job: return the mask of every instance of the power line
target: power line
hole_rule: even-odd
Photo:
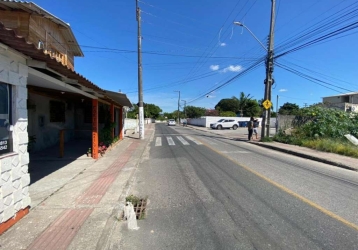
[[[204,98],[211,93],[215,91],[220,89],[236,80],[238,78],[250,72],[254,69],[256,68],[263,63],[265,58],[262,58],[256,62],[233,77],[216,87],[197,97],[192,100],[187,102],[187,103],[191,103],[200,99]]]
[[[175,54],[168,53],[164,53],[153,51],[142,51],[143,54],[147,54],[163,56],[171,56],[180,57],[197,58],[202,56],[191,55]],[[136,53],[136,51],[132,50],[128,50],[112,49],[107,50],[93,51],[83,51],[88,53],[90,52],[97,53]],[[239,57],[219,56],[214,56],[212,57],[208,57],[211,59],[246,59],[244,58]],[[104,48],[98,48],[101,49],[106,49]]]
[[[225,24],[229,18],[241,1],[242,0],[239,0],[231,11],[229,15],[228,15],[220,29],[217,33],[215,37],[210,41],[209,46],[215,41],[217,36],[220,35],[221,30],[222,28]],[[196,65],[200,63],[201,62],[201,58],[199,58],[199,59],[194,67],[189,71],[188,76],[188,78],[191,74],[196,73],[192,71],[195,71],[196,67]],[[201,57],[204,57],[205,53],[206,53],[207,49],[206,50],[204,53],[202,53]]]
[[[192,26],[181,23],[165,18],[158,16],[148,12],[146,12],[142,10],[142,13],[146,14],[153,17],[165,20],[171,23],[182,26],[191,28],[192,29],[196,29],[208,34],[212,34],[212,33],[207,31],[203,29],[202,29]]]
[[[319,76],[325,79],[330,80],[330,79],[334,80],[351,85],[352,86],[357,85],[337,78],[335,77],[330,76],[307,68],[291,62],[283,59],[280,60],[284,61],[287,64],[289,64],[301,69]]]
[[[354,91],[344,88],[341,87],[327,82],[310,76],[292,68],[284,65],[280,63],[276,62],[276,65],[281,68],[286,70],[307,80],[324,87],[340,93],[344,93],[344,92],[331,88],[333,87],[339,89],[344,90],[350,92],[354,92]],[[333,86],[331,87],[327,87],[329,86]]]
[[[294,35],[287,39],[279,45],[276,49],[276,51],[282,51],[290,46],[294,46],[307,40],[318,36],[322,33],[327,33],[338,25],[348,21],[352,21],[353,18],[357,16],[357,8],[352,10],[352,7],[357,4],[353,4],[348,6],[343,9],[338,11],[334,14],[325,18],[317,23],[310,27],[310,29],[306,29],[306,33],[302,31]]]
[[[165,9],[160,7],[155,6],[151,4],[149,4],[143,1],[139,1],[139,2],[151,7],[154,8],[164,11],[169,12],[176,15],[181,17],[184,18],[189,19],[189,20],[197,22],[205,25],[205,23],[199,21],[193,18],[185,16],[181,14],[171,11]]]

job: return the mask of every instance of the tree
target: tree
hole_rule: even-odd
[[[143,109],[145,118],[152,118],[157,119],[162,111],[159,107],[154,104],[149,104],[145,103]],[[137,104],[132,104],[133,106],[127,113],[127,117],[129,118],[136,119],[136,115],[139,114],[139,108]]]
[[[205,116],[219,116],[219,111],[215,109],[207,109],[205,113]]]
[[[291,103],[286,102],[286,103],[283,104],[280,108],[278,113],[282,115],[296,115],[298,112],[300,108],[299,107],[297,104]]]
[[[139,113],[139,109],[137,105],[136,104],[132,104],[133,106],[127,113],[127,117],[132,119],[136,119],[136,115]]]
[[[255,100],[250,100],[252,99],[245,101],[245,106],[243,108],[243,112],[244,116],[248,117],[255,116],[253,117],[260,116],[260,115],[262,111],[260,105],[259,107],[259,103]]]
[[[236,117],[236,114],[234,112],[230,111],[224,111],[220,113],[220,116],[225,117]]]
[[[244,116],[244,110],[247,109],[247,104],[251,99],[250,94],[249,94],[245,96],[244,92],[241,92],[240,94],[240,98],[238,99],[236,97],[232,97],[236,99],[237,99],[239,103],[239,109],[234,113],[236,113],[240,112],[240,116]]]
[[[192,106],[186,106],[185,112],[186,110],[186,116],[189,118],[198,118],[205,115],[206,109],[204,108]]]
[[[174,119],[173,113],[164,112],[163,115],[164,118],[167,119]]]
[[[215,109],[219,111],[219,112],[226,111],[230,111],[236,113],[239,109],[239,105],[240,105],[239,101],[236,97],[232,97],[234,98],[221,99],[217,105],[216,104]]]
[[[144,108],[145,116],[148,118],[152,118],[157,119],[160,115],[160,114],[162,111],[159,107],[153,104],[145,104]]]
[[[228,111],[233,112],[236,114],[240,113],[241,116],[257,116],[261,114],[261,110],[258,102],[250,97],[250,94],[247,95],[243,92],[240,93],[240,98],[238,98],[234,96],[232,98],[228,99],[224,99],[220,100],[218,104],[215,107],[215,109],[219,110],[221,115],[222,112]]]

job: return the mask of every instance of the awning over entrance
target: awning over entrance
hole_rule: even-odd
[[[29,68],[28,81],[28,85],[30,86],[34,86],[39,87],[43,89],[50,89],[53,91],[57,91],[62,94],[66,94],[71,93],[77,94],[93,99],[98,99],[98,97],[73,86],[57,79],[32,68]]]
[[[129,100],[125,94],[115,92],[111,91],[105,90],[105,94],[110,97],[110,98],[114,100],[122,106],[131,108],[132,106],[131,102]]]

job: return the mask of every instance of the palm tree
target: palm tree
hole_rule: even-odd
[[[243,116],[243,112],[245,107],[248,100],[251,100],[250,94],[249,94],[245,96],[245,93],[243,92],[240,93],[240,98],[238,99],[237,97],[233,96],[232,99],[234,99],[238,101],[239,103],[239,108],[237,112],[240,111],[240,115]]]

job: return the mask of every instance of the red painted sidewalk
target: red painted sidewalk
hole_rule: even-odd
[[[36,249],[40,250],[49,249],[53,250],[58,249],[67,249],[81,227],[94,210],[93,208],[75,208],[73,209],[66,209],[57,217],[53,223],[51,223],[43,233],[37,237],[27,249]],[[83,207],[83,205],[94,205],[99,203],[111,185],[116,179],[122,167],[126,165],[134,152],[138,147],[141,141],[133,141],[125,151],[96,179],[92,183],[76,200],[75,206]]]

